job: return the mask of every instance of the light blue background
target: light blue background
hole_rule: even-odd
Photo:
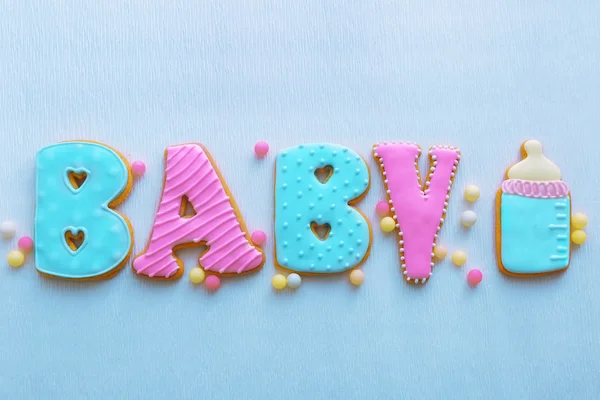
[[[273,161],[276,150],[304,142],[327,141],[348,145],[366,157],[374,171],[370,147],[380,140],[415,140],[424,147],[446,143],[461,146],[463,156],[441,241],[451,249],[466,249],[470,261],[460,270],[444,261],[424,288],[407,286],[401,279],[395,241],[375,228],[372,255],[364,267],[366,281],[358,291],[349,286],[346,275],[323,279],[307,278],[296,293],[274,293],[269,285],[273,269],[271,245],[267,246],[269,260],[261,273],[226,281],[214,295],[184,278],[172,284],[136,278],[128,267],[112,280],[98,283],[76,283],[44,279],[35,272],[31,259],[22,269],[0,268],[0,399],[160,399],[164,398],[225,399],[592,399],[600,396],[600,282],[598,226],[600,207],[597,170],[600,117],[600,4],[596,1],[246,1],[34,1],[4,0],[0,2],[0,132],[4,161],[1,181],[0,218],[16,220],[20,234],[31,234],[33,223],[34,156],[38,148],[65,139],[96,139],[110,144],[132,159],[146,160],[150,169],[122,209],[135,226],[136,252],[145,245],[161,190],[163,149],[169,145],[199,140],[213,152],[250,228],[262,228],[271,234]],[[587,243],[573,254],[571,268],[563,275],[528,280],[506,278],[496,269],[493,236],[494,197],[506,167],[517,160],[520,142],[531,137],[540,139],[572,188],[573,212],[584,211],[590,219]],[[459,213],[466,208],[460,192],[468,182],[479,184],[483,196],[473,207],[480,219],[468,233],[459,228]],[[360,207],[370,216],[384,193],[379,176],[374,175],[371,191]],[[475,291],[467,287],[464,276],[470,267],[481,267],[485,279]],[[263,138],[273,147],[268,160],[255,161],[251,146]],[[16,245],[16,240],[0,243],[5,254]],[[193,266],[194,252],[186,253],[187,267]]]

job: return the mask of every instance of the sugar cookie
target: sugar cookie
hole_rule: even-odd
[[[85,141],[61,142],[44,148],[37,153],[36,168],[35,253],[35,265],[38,271],[49,276],[71,279],[95,279],[111,276],[129,260],[133,243],[132,227],[126,218],[113,209],[125,200],[131,190],[132,176],[129,164],[123,156],[115,150],[103,144]]]
[[[207,249],[199,256],[199,263],[205,271],[210,271],[220,274],[241,274],[262,267],[265,260],[262,250],[253,244],[235,203],[226,185],[208,151],[198,144],[185,144],[168,148],[165,152],[165,174],[163,191],[151,234],[146,249],[134,259],[133,268],[139,274],[154,278],[177,278],[184,272],[183,264],[174,251],[181,248],[207,245]],[[188,216],[185,211],[188,207],[193,208]],[[208,285],[208,277],[204,284]]]
[[[276,158],[275,181],[275,257],[277,266],[300,273],[323,274],[346,271],[362,263],[369,255],[371,239],[371,228],[368,219],[357,209],[352,206],[367,193],[370,185],[369,170],[366,163],[357,153],[346,147],[330,144],[309,144],[295,147],[279,152]]]
[[[567,184],[561,180],[561,173],[558,167],[543,155],[541,142],[534,140],[527,140],[522,146],[523,160],[510,167],[505,174],[507,178],[502,184],[497,194],[496,209],[496,238],[498,262],[500,270],[510,275],[521,276],[540,275],[564,270],[569,267],[570,255],[570,222],[571,200]]]
[[[438,233],[442,226],[447,209],[451,187],[461,154],[457,148],[448,146],[433,146],[429,151],[431,166],[423,188],[418,168],[418,160],[421,153],[421,148],[417,144],[401,142],[402,143],[382,143],[375,145],[373,150],[374,156],[380,165],[392,212],[399,226],[398,239],[401,267],[408,282],[425,283],[432,273],[434,253],[432,251],[436,244]]]

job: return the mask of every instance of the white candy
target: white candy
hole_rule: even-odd
[[[300,276],[296,273],[292,273],[287,276],[287,284],[290,288],[294,289],[298,288],[301,284],[302,280]]]
[[[466,210],[468,211],[464,211],[461,215],[461,221],[462,225],[466,227],[470,227],[474,225],[475,224],[477,220],[477,216],[475,212],[471,210]]]
[[[12,238],[16,233],[16,224],[12,221],[3,221],[0,225],[0,233],[5,239]]]

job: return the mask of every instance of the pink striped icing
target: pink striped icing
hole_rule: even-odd
[[[513,194],[526,197],[539,198],[561,198],[566,196],[570,193],[567,184],[563,181],[549,181],[545,182],[541,181],[532,181],[517,179],[507,179],[502,184],[502,192],[508,194]]]
[[[153,277],[169,278],[175,274],[180,268],[172,250],[175,246],[193,243],[205,243],[209,250],[200,256],[199,262],[205,270],[221,273],[242,273],[260,267],[264,261],[264,255],[249,242],[216,170],[203,147],[194,143],[167,148],[166,156],[165,184],[147,250],[133,261],[133,267],[137,273]],[[183,196],[187,196],[196,213],[192,218],[184,218],[180,217],[180,209]]]

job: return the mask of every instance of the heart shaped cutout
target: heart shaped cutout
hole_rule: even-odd
[[[191,218],[198,214],[197,213],[190,201],[187,195],[184,195],[181,200],[180,211],[179,213],[181,218]]]
[[[320,225],[313,221],[310,225],[312,231],[317,238],[322,241],[326,240],[329,235],[331,228],[331,227],[328,223],[322,224]]]
[[[324,184],[329,180],[332,175],[334,171],[333,167],[331,165],[327,165],[327,166],[320,168],[315,169],[314,174],[317,179],[320,183]]]
[[[71,254],[75,254],[79,252],[84,246],[87,242],[86,241],[85,229],[81,228],[67,227],[64,232],[64,241],[65,245]]]
[[[80,191],[82,187],[86,182],[88,177],[89,171],[83,168],[76,169],[72,168],[67,168],[66,173],[66,181],[67,185],[72,191],[76,192]]]

